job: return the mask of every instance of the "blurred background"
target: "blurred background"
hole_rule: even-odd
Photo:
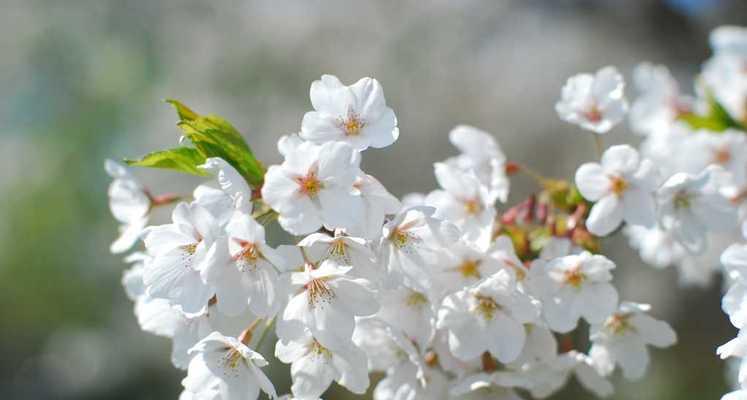
[[[0,345],[0,399],[177,399],[182,373],[169,365],[170,341],[140,332],[119,280],[125,264],[107,251],[117,228],[107,209],[105,158],[135,157],[150,151],[173,146],[178,139],[175,114],[161,99],[176,97],[200,112],[222,114],[241,130],[260,158],[269,164],[280,160],[274,145],[280,135],[296,131],[309,104],[308,85],[324,73],[333,73],[348,83],[368,75],[380,80],[400,122],[401,137],[393,147],[365,152],[364,167],[397,195],[435,188],[431,163],[455,153],[448,143],[447,132],[458,123],[471,124],[494,133],[510,159],[519,160],[550,176],[567,177],[594,151],[591,138],[557,119],[553,106],[567,77],[613,63],[629,78],[635,63],[646,60],[669,65],[686,89],[707,56],[707,32],[721,24],[747,24],[747,3],[743,0],[611,0],[374,2],[326,1],[80,1],[0,0]],[[618,264],[616,279],[624,298],[652,303],[655,315],[673,323],[681,340],[671,351],[654,351],[650,372],[642,382],[628,383],[616,377],[617,399],[716,399],[727,390],[724,364],[717,359],[714,348],[735,334],[719,307],[719,281],[706,288],[680,288],[675,270],[657,271],[643,265],[621,237],[603,243]],[[169,172],[138,170],[137,175],[159,191],[188,192],[199,180]],[[591,399],[574,383],[551,399]],[[604,138],[610,143],[637,140],[626,128],[618,127]],[[516,178],[511,199],[518,200],[533,190],[530,182]],[[278,390],[288,392],[287,378],[278,378]],[[347,398],[343,390],[335,390],[327,398]],[[272,370],[273,375],[287,376],[282,365]]]

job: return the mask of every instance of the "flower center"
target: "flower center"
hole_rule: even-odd
[[[316,197],[320,191],[324,188],[324,184],[319,180],[315,171],[311,171],[305,176],[296,178],[296,181],[299,186],[299,190],[302,194],[312,198]]]
[[[181,249],[190,256],[194,255],[198,246],[198,243],[191,243],[193,244],[189,244],[181,246]]]
[[[481,275],[479,267],[481,262],[478,260],[465,260],[462,264],[457,267],[457,271],[465,278],[469,278],[480,279]]]
[[[477,313],[481,315],[484,319],[489,320],[493,318],[496,311],[500,309],[500,306],[496,303],[494,299],[490,297],[481,295],[474,295],[477,301],[477,305],[476,309]]]
[[[242,354],[236,349],[231,346],[222,358],[222,364],[226,367],[232,370],[236,369],[243,358]]]
[[[674,207],[676,210],[690,208],[691,197],[689,193],[685,191],[680,191],[675,194],[673,201]]]
[[[347,252],[347,246],[343,239],[335,239],[330,245],[328,252],[328,257],[341,262],[346,265],[352,265],[352,262]]]
[[[239,261],[242,265],[238,268],[243,269],[243,265],[255,266],[257,262],[261,256],[255,244],[247,241],[240,240],[236,240],[242,247],[240,251],[234,258],[235,261]]]
[[[413,238],[411,234],[404,230],[398,227],[394,229],[390,235],[389,240],[398,248],[403,248],[407,246]]]
[[[569,285],[575,288],[580,288],[586,279],[586,275],[582,272],[580,266],[576,266],[565,271],[564,274],[564,280],[565,284]]]
[[[731,152],[726,148],[722,148],[718,150],[717,150],[714,155],[714,162],[718,164],[723,165],[728,164],[731,159]]]
[[[623,178],[619,176],[615,176],[610,178],[610,188],[612,192],[619,197],[626,191],[630,184]]]
[[[470,199],[464,201],[464,206],[465,212],[469,215],[474,215],[472,216],[479,214],[482,210],[482,206],[478,200],[476,199]]]
[[[602,121],[603,117],[603,115],[601,111],[596,104],[592,104],[585,112],[584,115],[586,119],[590,122],[595,123]]]
[[[351,110],[350,109],[346,118],[342,120],[339,124],[346,136],[358,136],[365,125],[365,123],[358,114]]]
[[[634,326],[629,322],[631,314],[616,313],[609,317],[605,323],[605,328],[611,332],[617,335],[623,334],[628,331],[635,330]]]
[[[405,302],[407,306],[414,307],[419,307],[427,303],[428,301],[424,294],[416,291],[412,291],[407,297]]]
[[[311,347],[310,352],[315,355],[321,357],[327,358],[328,359],[332,357],[332,352],[322,345],[315,339],[314,338]]]
[[[314,278],[304,285],[304,287],[308,292],[308,302],[310,306],[314,306],[321,302],[329,302],[329,300],[335,297],[334,293],[329,287],[326,282],[326,278]]]

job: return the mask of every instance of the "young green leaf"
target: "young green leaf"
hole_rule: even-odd
[[[744,129],[738,122],[734,120],[722,105],[710,94],[708,94],[708,113],[704,115],[698,114],[692,112],[683,114],[677,118],[685,122],[693,129],[702,129],[717,132],[722,132],[729,128]]]
[[[124,160],[125,163],[131,166],[135,166],[156,168],[169,169],[200,176],[207,176],[210,174],[197,166],[204,164],[206,159],[199,151],[193,148],[185,147],[178,148],[150,153],[139,160]]]
[[[261,186],[264,178],[265,167],[255,157],[251,149],[237,130],[227,120],[215,115],[199,115],[177,100],[166,100],[175,107],[180,118],[177,125],[200,153],[206,158],[219,157],[223,159],[235,168],[246,180],[253,187]]]

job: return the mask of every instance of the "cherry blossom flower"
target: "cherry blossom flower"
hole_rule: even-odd
[[[671,128],[678,116],[689,111],[694,107],[692,99],[681,94],[677,82],[665,66],[648,63],[642,63],[635,68],[633,75],[634,84],[640,94],[631,107],[629,117],[631,128],[635,133],[643,136],[659,134],[663,131]]]
[[[392,109],[386,105],[382,87],[377,80],[370,78],[363,78],[351,86],[344,86],[337,77],[330,75],[323,75],[321,79],[312,83],[310,91],[311,102],[315,110],[304,115],[300,136],[304,139],[320,144],[331,141],[343,141],[360,151],[369,147],[380,148],[388,146],[397,140],[399,133],[396,117]]]
[[[303,248],[307,258],[316,264],[320,264],[325,260],[332,260],[339,265],[352,267],[349,274],[354,277],[364,278],[372,282],[380,280],[386,272],[374,253],[365,239],[345,235],[338,230],[334,237],[321,233],[314,233],[299,241],[298,246]]]
[[[112,243],[110,249],[112,253],[122,253],[130,249],[139,239],[148,222],[151,205],[150,197],[145,189],[131,173],[123,166],[111,160],[106,160],[105,165],[106,171],[114,179],[108,188],[109,204],[110,210],[115,219],[121,223],[119,228],[120,234],[119,238]]]
[[[307,142],[299,144],[287,150],[283,164],[270,167],[265,176],[265,182],[262,188],[262,197],[279,215],[278,221],[285,230],[297,235],[313,232],[324,225],[331,229],[356,227],[363,215],[363,204],[360,197],[352,194],[353,184],[359,173],[360,156],[349,145],[342,143],[329,143],[319,146]]]
[[[280,361],[291,364],[291,375],[293,382],[291,390],[296,399],[316,399],[335,381],[352,392],[359,394],[364,394],[369,385],[366,355],[350,341],[335,341],[328,343],[322,341],[311,335],[309,331],[304,331],[303,336],[290,340],[282,339],[277,343],[275,354]]]
[[[544,287],[539,291],[543,301],[543,314],[550,328],[561,333],[568,332],[577,326],[578,320],[582,317],[591,323],[599,323],[614,312],[618,303],[618,295],[616,290],[610,283],[612,278],[611,271],[616,266],[604,256],[584,252],[578,255],[571,255],[555,259],[547,264],[545,269],[546,279],[540,283]]]
[[[386,216],[396,214],[402,207],[400,201],[387,190],[377,179],[370,175],[366,174],[360,174],[353,183],[353,193],[359,195],[363,202],[364,210],[360,222],[348,230],[349,234],[359,236],[371,240],[376,240],[380,238],[385,220]]]
[[[591,338],[593,345],[589,353],[601,374],[607,375],[613,371],[615,364],[619,364],[626,379],[633,380],[640,379],[646,371],[649,361],[648,344],[662,349],[671,346],[676,343],[676,335],[669,325],[665,322],[655,319],[647,314],[650,310],[650,305],[624,302],[617,311],[601,324],[593,324]]]
[[[218,253],[218,246],[216,242],[221,237],[221,228],[213,216],[204,208],[196,204],[179,203],[172,213],[172,224],[151,227],[147,230],[143,239],[148,252],[153,258],[146,265],[143,277],[148,294],[157,298],[164,298],[181,307],[184,312],[192,314],[203,312],[208,305],[208,301],[214,294],[213,288],[204,282],[201,276],[202,272],[221,262],[222,255]]]
[[[316,270],[307,265],[305,271],[292,273],[291,280],[293,287],[297,291],[289,301],[278,325],[278,332],[281,337],[296,337],[304,327],[310,329],[312,335],[325,343],[331,343],[337,340],[349,340],[353,335],[355,316],[368,316],[378,311],[378,306],[368,281],[347,276],[352,267],[341,266],[331,260],[325,260]]]
[[[252,213],[252,191],[244,178],[240,175],[238,171],[223,159],[215,157],[216,158],[208,158],[201,168],[216,174],[217,180],[220,187],[232,200],[234,208],[246,214]]]
[[[451,224],[433,217],[434,209],[429,207],[414,207],[402,211],[385,226],[380,244],[382,261],[387,264],[387,270],[390,276],[390,283],[403,279],[408,286],[423,292],[427,292],[432,289],[431,273],[443,255],[445,246],[459,238],[459,231]]]
[[[502,202],[506,202],[511,184],[506,175],[506,157],[498,143],[492,135],[475,127],[460,124],[449,133],[449,141],[461,151],[460,155],[447,159],[445,163],[452,167],[456,167],[464,172],[473,172],[483,186],[487,187],[491,198],[498,199]]]
[[[265,317],[273,315],[279,308],[284,291],[279,282],[279,265],[284,265],[284,259],[265,243],[265,229],[251,217],[236,211],[226,227],[226,236],[219,251],[231,256],[222,263],[202,271],[205,281],[213,286],[217,299],[217,306],[220,311],[229,315],[236,315],[244,311],[247,306],[257,316]]]
[[[539,314],[536,306],[529,297],[518,291],[510,274],[505,271],[500,271],[478,284],[460,291],[445,298],[438,313],[437,328],[449,330],[449,346],[454,355],[463,360],[473,359],[488,351],[500,361],[504,363],[514,361],[520,355],[526,339],[526,334],[523,324],[535,321]]]
[[[628,106],[624,96],[624,79],[614,67],[609,66],[601,69],[594,74],[581,74],[571,77],[563,87],[561,99],[555,106],[557,112],[561,119],[578,125],[597,134],[604,134],[621,121],[627,111]]]
[[[492,223],[496,214],[494,206],[495,200],[486,186],[482,185],[474,173],[465,173],[444,163],[435,163],[434,167],[437,180],[443,190],[437,190],[430,193],[426,199],[426,204],[433,206],[436,210],[434,217],[451,221],[464,231],[469,240],[477,240],[492,233]]]
[[[734,228],[736,219],[736,210],[726,197],[719,192],[715,181],[719,173],[723,173],[723,168],[716,166],[711,166],[695,176],[683,173],[676,174],[671,177],[657,190],[657,200],[660,223],[664,229],[671,231],[675,238],[691,253],[702,253],[706,247],[706,234],[707,230],[723,231]]]
[[[647,160],[640,160],[638,152],[628,145],[619,145],[608,148],[602,156],[601,163],[586,163],[579,167],[576,173],[575,181],[581,194],[588,200],[595,202],[587,219],[586,224],[590,232],[600,236],[606,236],[617,228],[623,220],[632,225],[652,226],[655,221],[655,206],[653,194],[657,187],[657,175],[653,164]]]
[[[267,365],[267,361],[258,353],[252,350],[235,338],[224,336],[218,332],[213,332],[191,349],[190,353],[194,355],[189,364],[188,375],[182,382],[186,391],[192,393],[193,399],[213,399],[217,396],[222,399],[231,400],[253,400],[258,398],[260,389],[275,399],[276,393],[273,385],[260,368]]]

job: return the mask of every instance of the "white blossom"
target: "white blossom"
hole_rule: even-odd
[[[223,254],[219,254],[217,241],[221,236],[221,228],[213,216],[204,208],[196,204],[179,203],[172,213],[172,223],[148,228],[143,239],[148,252],[152,256],[152,260],[146,264],[143,279],[149,295],[156,298],[164,298],[181,307],[183,311],[190,314],[201,313],[206,309],[209,300],[214,294],[214,289],[202,279],[201,273],[221,262]]]
[[[655,319],[647,314],[651,310],[649,305],[626,302],[621,304],[620,309],[601,324],[593,324],[591,330],[591,338],[593,345],[589,353],[598,369],[604,376],[610,374],[613,370],[615,364],[619,364],[626,379],[633,380],[639,379],[644,375],[649,363],[648,345],[661,348],[669,347],[676,343],[676,335],[670,326],[665,322]]]
[[[363,78],[351,86],[344,86],[337,77],[330,75],[322,75],[321,80],[313,81],[310,91],[311,101],[315,111],[304,114],[300,136],[304,139],[320,144],[331,141],[340,141],[348,143],[357,150],[364,150],[369,147],[380,148],[391,145],[399,136],[396,117],[392,109],[386,105],[382,87],[377,80],[370,78]]]
[[[581,74],[571,77],[563,87],[561,99],[555,106],[557,112],[561,119],[578,125],[597,134],[604,134],[622,120],[628,108],[627,102],[624,97],[624,79],[615,68],[607,66],[601,69],[594,74]]]
[[[543,314],[550,328],[559,332],[569,332],[577,326],[578,320],[582,317],[591,323],[599,323],[614,312],[618,304],[618,295],[616,289],[610,284],[612,277],[611,270],[615,268],[615,264],[605,257],[600,255],[593,255],[587,252],[576,255],[571,255],[555,259],[545,265],[545,280],[539,284],[544,285],[540,291],[543,302]]]
[[[262,197],[279,215],[278,221],[285,230],[297,235],[311,233],[324,225],[331,229],[356,227],[363,215],[363,205],[360,195],[353,195],[353,184],[359,173],[360,156],[348,144],[333,142],[319,146],[306,142],[293,147],[284,154],[286,160],[280,165],[271,166],[265,176],[265,182],[262,188]]]
[[[683,173],[676,174],[671,177],[658,189],[657,198],[659,217],[660,223],[664,229],[670,230],[676,239],[691,253],[702,253],[706,247],[706,233],[709,229],[719,231],[724,231],[730,229],[736,225],[736,210],[726,197],[720,193],[716,183],[717,175],[724,171],[720,167],[710,166],[696,176]]]
[[[305,331],[299,337],[292,339],[282,339],[277,343],[275,354],[278,359],[285,363],[291,363],[291,375],[293,382],[291,390],[296,399],[317,399],[334,380],[354,393],[361,394],[365,392],[369,385],[367,363],[365,353],[359,349],[349,340],[345,341],[337,340],[328,343],[322,341],[311,335],[309,331]]]
[[[260,368],[267,365],[267,361],[258,353],[252,350],[235,338],[224,336],[218,332],[213,332],[193,347],[190,351],[194,356],[189,364],[188,375],[182,382],[186,391],[192,393],[192,398],[196,400],[205,400],[218,398],[226,400],[253,400],[258,398],[260,389],[275,399],[276,393],[273,385]]]
[[[623,220],[628,223],[634,225],[652,226],[655,222],[655,206],[653,194],[657,187],[657,175],[653,164],[647,160],[640,160],[638,152],[628,145],[619,145],[608,148],[602,156],[601,163],[586,163],[579,167],[576,173],[575,181],[581,194],[588,200],[595,202],[586,221],[589,231],[600,236],[606,236],[617,228]]]
[[[327,260],[314,269],[309,264],[303,272],[292,272],[291,281],[295,293],[288,302],[278,326],[278,332],[281,337],[299,337],[301,329],[308,328],[314,337],[326,343],[349,340],[353,335],[355,316],[367,316],[376,313],[379,307],[371,290],[369,282],[363,279],[347,276],[352,267],[342,266],[331,260]]]
[[[109,204],[110,210],[115,219],[121,224],[119,228],[120,237],[111,244],[110,249],[112,253],[122,253],[133,247],[140,237],[149,220],[149,212],[152,206],[150,197],[147,191],[131,173],[123,166],[111,160],[106,160],[105,165],[106,171],[114,179],[108,188]]]
[[[478,284],[446,297],[439,310],[437,328],[449,330],[449,343],[451,351],[460,359],[467,360],[477,357],[487,351],[504,363],[514,361],[520,355],[526,339],[526,334],[523,324],[535,321],[538,316],[538,309],[530,298],[517,290],[515,282],[507,271],[499,271]]]

